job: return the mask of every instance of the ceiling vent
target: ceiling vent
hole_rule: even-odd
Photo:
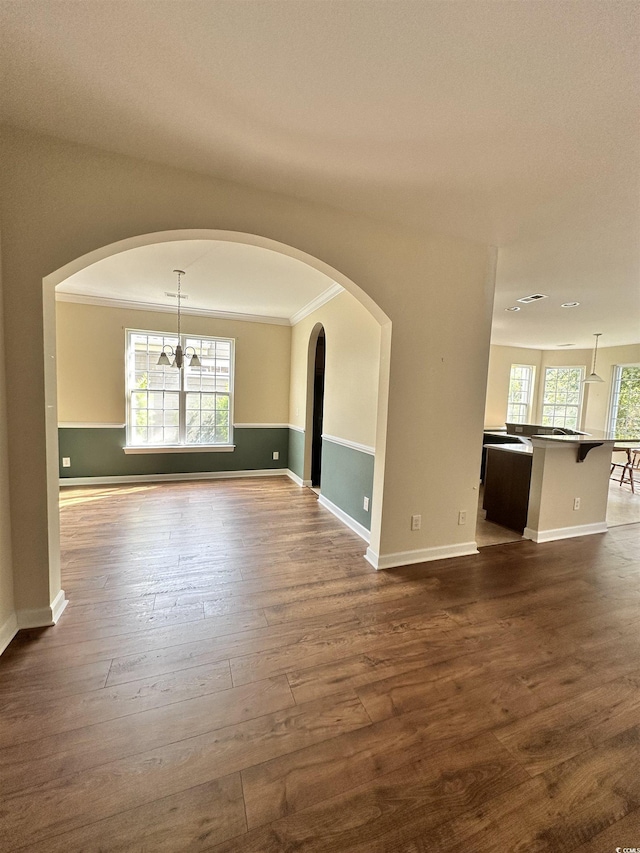
[[[176,299],[178,298],[178,293],[176,292],[164,292],[164,295],[171,298]],[[180,299],[182,300],[186,300],[189,298],[187,294],[181,293],[180,295]]]
[[[526,297],[521,298],[517,300],[518,302],[528,304],[548,297],[546,295],[537,293]]]

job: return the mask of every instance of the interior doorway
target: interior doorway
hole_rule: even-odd
[[[311,484],[314,489],[320,489],[321,479],[322,449],[322,438],[324,399],[326,351],[326,342],[324,328],[321,328],[317,336],[315,351],[313,381],[312,445],[311,457]]]

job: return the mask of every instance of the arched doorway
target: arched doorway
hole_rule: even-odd
[[[56,402],[57,392],[57,381],[54,358],[56,346],[55,287],[73,274],[105,258],[126,252],[130,249],[152,244],[190,240],[228,241],[263,247],[301,261],[331,277],[360,302],[376,322],[390,330],[390,323],[387,317],[360,288],[333,268],[299,250],[266,238],[237,232],[200,230],[186,230],[154,233],[131,238],[103,247],[76,259],[43,279],[45,370],[45,402],[47,406],[47,447],[49,543],[51,556],[56,561],[59,554],[58,471],[58,443]],[[382,364],[388,363],[390,346],[390,334],[382,335],[384,342]],[[380,398],[386,424],[386,393]],[[382,476],[378,481],[379,497],[378,506],[382,499]],[[322,429],[320,425],[318,445],[321,443]],[[375,530],[377,535],[379,531],[378,522],[376,518]],[[382,376],[383,385],[388,381],[388,377]]]

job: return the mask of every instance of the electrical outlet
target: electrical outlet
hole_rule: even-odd
[[[273,460],[279,460],[279,453],[278,451],[274,451],[273,454]]]
[[[462,510],[458,512],[458,525],[466,525],[467,515],[466,511]]]
[[[63,468],[67,468],[71,467],[71,461],[70,457],[63,457],[62,460],[62,466]]]
[[[370,500],[368,496],[365,496],[363,500],[363,508],[365,511],[369,511],[369,506]]]
[[[421,529],[421,514],[416,514],[411,516],[411,530],[416,531]]]
[[[580,509],[581,502],[581,498],[580,497],[576,497],[575,499],[574,497],[573,507],[574,511],[576,511]]]

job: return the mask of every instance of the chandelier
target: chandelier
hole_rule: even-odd
[[[189,346],[183,351],[181,343],[181,277],[186,274],[183,270],[172,270],[178,276],[177,287],[177,332],[178,342],[175,349],[169,345],[164,345],[156,366],[182,368],[185,358],[190,358],[189,366],[194,368],[201,367],[201,362],[194,347]],[[192,350],[191,355],[188,350]],[[173,357],[173,361],[169,360]]]

